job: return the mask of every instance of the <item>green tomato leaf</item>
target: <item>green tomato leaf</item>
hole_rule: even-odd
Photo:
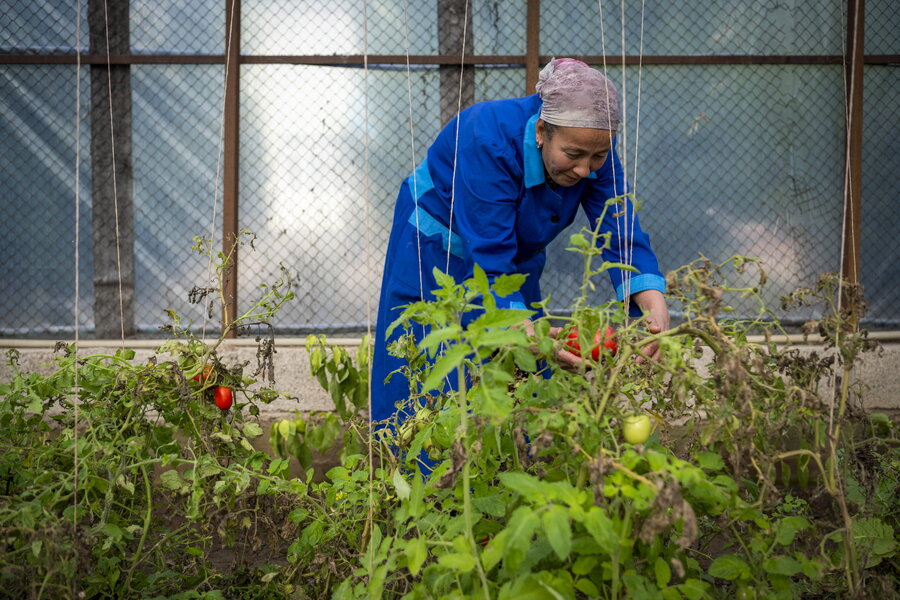
[[[417,575],[422,565],[427,558],[427,550],[425,538],[417,537],[408,541],[405,549],[405,553],[407,560],[407,567],[413,576]]]
[[[671,568],[668,562],[660,557],[657,558],[654,564],[654,572],[657,586],[660,588],[666,588],[671,580]]]
[[[532,544],[532,539],[539,522],[538,516],[529,506],[521,506],[512,514],[507,530],[509,534],[504,555],[504,565],[513,571],[518,570]]]
[[[745,561],[736,555],[732,554],[726,554],[715,559],[709,568],[709,574],[716,577],[732,581],[751,578],[751,572],[750,568]]]
[[[534,313],[534,311],[521,309],[501,309],[484,313],[469,325],[469,330],[481,330],[491,328],[506,328],[523,322],[530,318]],[[524,341],[524,331],[518,330],[523,341]]]
[[[775,523],[775,539],[777,543],[783,546],[789,546],[793,541],[797,532],[807,529],[812,526],[806,518],[799,516],[788,516]]]
[[[481,555],[481,559],[483,567],[486,571],[490,571],[502,559],[506,549],[506,541],[509,536],[508,530],[503,530],[497,535],[491,538]]]
[[[782,575],[790,577],[802,572],[802,565],[794,558],[787,556],[779,556],[770,558],[763,562],[763,569],[767,572],[774,575]]]
[[[711,452],[700,452],[695,457],[700,467],[706,470],[713,471],[717,471],[723,469],[725,465],[723,460],[719,454]]]
[[[475,558],[471,554],[459,553],[450,553],[442,555],[438,559],[438,563],[446,568],[466,573],[472,570],[475,565]]]
[[[244,424],[243,431],[244,435],[251,439],[253,439],[262,435],[263,431],[260,425],[254,422],[249,422]]]
[[[504,274],[496,277],[494,280],[493,290],[498,296],[505,297],[520,290],[526,279],[527,274]]]
[[[488,295],[490,292],[490,285],[486,274],[481,265],[475,264],[473,268],[473,289],[474,289],[484,295]]]
[[[533,476],[526,473],[512,471],[514,472],[502,472],[497,475],[501,483],[509,489],[518,493],[527,501],[537,504],[543,504],[545,498],[542,482]]]
[[[392,481],[399,499],[403,500],[407,500],[410,498],[411,488],[398,469],[395,469],[392,477]]]
[[[492,494],[484,496],[477,496],[473,498],[473,503],[476,509],[495,518],[500,518],[506,515],[508,496],[499,494]]]
[[[567,510],[561,506],[557,505],[551,505],[549,509],[542,514],[542,525],[545,533],[550,544],[557,556],[562,561],[566,561],[571,551],[572,543],[572,533],[569,521],[569,515]]]
[[[461,344],[449,348],[441,358],[436,361],[423,385],[423,391],[429,391],[443,388],[443,380],[453,370],[460,367],[467,355],[471,352],[471,348],[467,345]]]
[[[854,545],[860,550],[862,554],[867,556],[866,568],[870,568],[880,563],[882,559],[892,556],[896,550],[896,542],[893,528],[888,524],[877,518],[869,517],[854,520],[852,526]]]
[[[172,469],[161,473],[160,479],[164,487],[170,490],[180,490],[186,487],[187,483],[176,470]]]
[[[609,518],[601,508],[594,506],[586,513],[583,521],[585,528],[591,535],[604,552],[614,556],[618,549],[619,539],[612,520]]]
[[[419,344],[419,348],[424,351],[428,351],[433,356],[442,343],[458,339],[462,329],[458,324],[452,324],[444,328],[432,329]]]

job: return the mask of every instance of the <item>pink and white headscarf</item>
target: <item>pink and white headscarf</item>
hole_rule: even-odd
[[[610,130],[614,131],[618,129],[619,121],[619,108],[617,90],[614,84],[605,76],[585,63],[571,58],[553,58],[540,72],[536,90],[543,102],[540,118],[552,125]]]

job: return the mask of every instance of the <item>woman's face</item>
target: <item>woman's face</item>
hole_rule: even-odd
[[[574,185],[594,171],[598,170],[606,160],[611,148],[615,132],[600,129],[554,126],[553,136],[548,136],[543,119],[538,119],[536,126],[536,141],[541,146],[543,162],[547,173],[552,181],[558,185],[567,187]]]

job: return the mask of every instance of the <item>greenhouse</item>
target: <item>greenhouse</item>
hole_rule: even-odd
[[[890,0],[779,3],[516,0],[329,0],[0,0],[0,216],[16,226],[4,237],[0,274],[0,598],[403,599],[569,599],[900,598],[900,385],[894,375],[900,356],[900,161],[900,13]]]

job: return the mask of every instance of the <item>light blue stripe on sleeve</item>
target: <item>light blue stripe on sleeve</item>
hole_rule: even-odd
[[[635,294],[641,291],[652,289],[665,293],[666,289],[666,285],[665,278],[659,275],[653,274],[642,274],[630,277],[630,294]],[[616,289],[617,301],[624,301],[625,284],[621,283]]]
[[[426,193],[434,188],[434,184],[427,164],[427,157],[416,167],[414,172],[408,178],[409,189],[413,192],[415,200],[419,200]]]
[[[464,250],[461,238],[456,234],[450,232],[448,228],[426,211],[419,205],[410,215],[408,220],[413,226],[417,226],[419,231],[425,236],[441,235],[444,250],[450,249],[450,253],[462,259],[465,258]],[[415,217],[418,213],[418,219]]]

